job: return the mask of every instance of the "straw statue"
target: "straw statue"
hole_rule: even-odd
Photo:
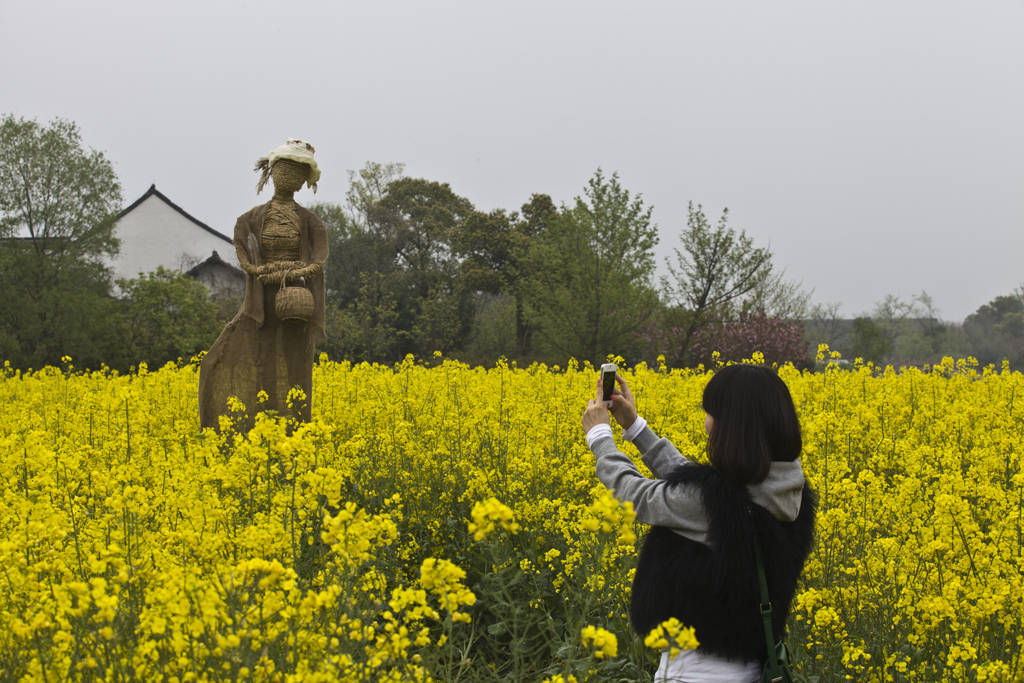
[[[312,390],[312,368],[316,344],[324,342],[325,292],[323,270],[329,249],[323,221],[295,202],[292,195],[306,183],[315,191],[320,176],[312,145],[301,140],[291,139],[257,162],[256,168],[261,174],[256,190],[259,194],[269,178],[273,180],[274,198],[238,217],[233,238],[239,264],[245,273],[245,296],[237,315],[228,323],[201,362],[199,385],[200,426],[218,428],[218,417],[227,412],[228,397],[235,396],[244,403],[248,411],[273,410],[309,421]],[[302,391],[302,398],[297,398],[296,387]]]

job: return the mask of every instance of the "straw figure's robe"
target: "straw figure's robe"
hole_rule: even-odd
[[[286,395],[296,385],[305,393],[306,400],[296,407],[299,418],[309,421],[312,395],[312,368],[316,345],[325,341],[325,285],[322,269],[320,273],[305,278],[305,285],[313,293],[314,309],[310,322],[280,321],[275,314],[274,299],[280,284],[260,284],[257,276],[246,272],[245,297],[237,314],[225,327],[202,361],[199,382],[199,409],[201,426],[218,428],[218,416],[227,413],[227,398],[237,396],[251,413],[257,410],[276,410],[281,414],[290,414]],[[328,255],[327,235],[323,223],[315,214],[296,204],[300,225],[299,238],[300,260],[307,264],[318,263],[323,267]],[[244,269],[252,263],[247,248],[251,235],[262,249],[261,236],[270,202],[254,208],[237,219],[233,239],[238,260]],[[270,398],[257,406],[257,395],[262,389]]]

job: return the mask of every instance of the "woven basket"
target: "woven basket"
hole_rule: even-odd
[[[291,286],[287,285],[288,276],[294,271],[289,271],[282,279],[280,288],[275,296],[275,311],[278,318],[283,321],[292,321],[307,322],[311,319],[314,308],[314,302],[312,292],[304,286]]]

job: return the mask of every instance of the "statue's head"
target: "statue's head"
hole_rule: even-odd
[[[275,188],[288,192],[298,191],[309,178],[310,166],[306,164],[297,162],[290,159],[279,159],[271,165],[270,172]]]
[[[315,193],[320,175],[320,171],[314,157],[315,148],[309,143],[298,139],[288,139],[285,143],[272,151],[269,155],[258,160],[254,170],[262,172],[257,187],[257,192],[261,192],[269,176],[273,179],[276,189],[291,192],[299,190],[304,183],[310,186]]]

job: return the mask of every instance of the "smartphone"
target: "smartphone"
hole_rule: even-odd
[[[610,401],[615,387],[615,380],[617,369],[616,363],[606,363],[601,366],[601,372],[603,399],[606,402]]]

